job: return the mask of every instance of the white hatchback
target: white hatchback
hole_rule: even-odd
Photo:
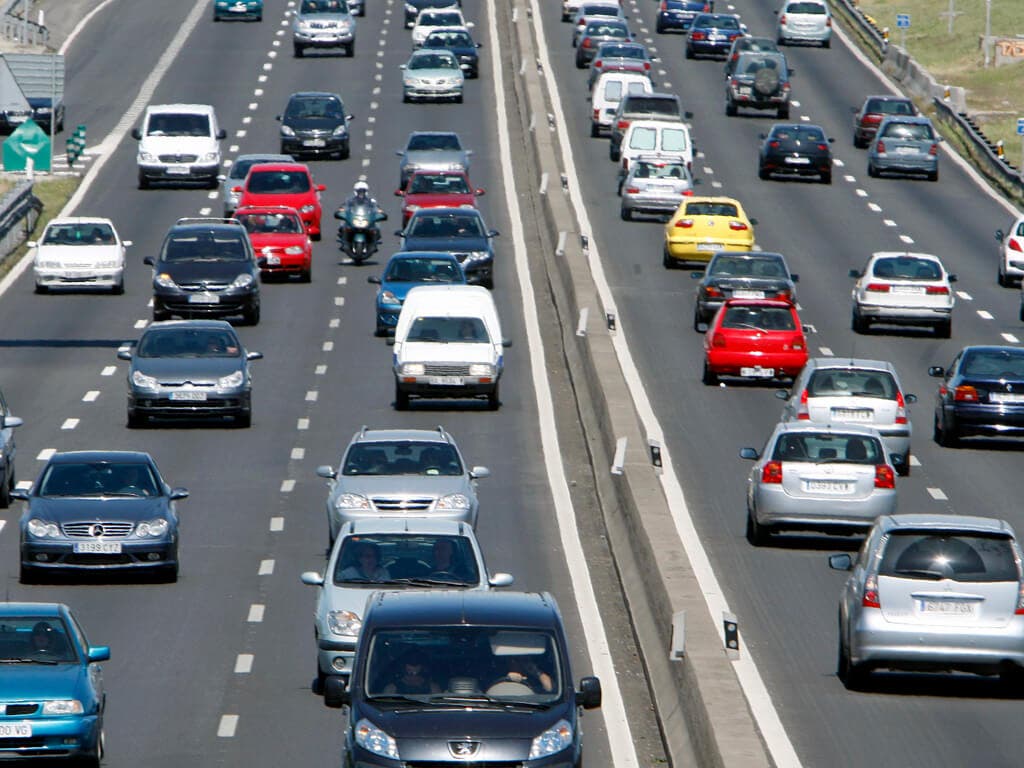
[[[74,288],[93,287],[109,289],[112,293],[119,294],[124,290],[125,249],[132,245],[131,241],[122,241],[110,220],[105,218],[74,217],[51,220],[39,241],[31,241],[26,244],[34,251],[33,262],[36,293],[44,293],[53,288]]]
[[[1024,276],[1024,214],[1018,214],[1011,222],[1005,233],[1002,229],[996,231],[995,238],[999,243],[1000,261],[998,271],[998,281],[1001,286],[1008,287],[1021,283]]]
[[[825,48],[830,47],[832,31],[832,19],[830,10],[824,0],[788,0],[776,13],[778,17],[776,32],[776,39],[779,44],[797,43],[816,43]]]
[[[866,333],[873,323],[933,327],[938,337],[948,339],[951,333],[952,313],[955,302],[951,287],[958,277],[947,272],[938,257],[929,254],[905,252],[877,252],[872,255],[863,271],[851,270],[849,275],[858,279],[852,291],[852,329],[858,333]]]

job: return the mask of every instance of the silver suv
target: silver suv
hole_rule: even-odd
[[[467,468],[453,438],[440,426],[435,430],[371,430],[364,426],[353,438],[345,452],[338,467],[320,466],[316,475],[328,479],[329,491],[326,506],[330,543],[334,542],[344,523],[377,517],[429,517],[465,522],[475,527],[478,513],[475,480],[489,476],[489,470],[481,465]]]

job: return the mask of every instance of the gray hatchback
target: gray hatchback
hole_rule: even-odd
[[[922,116],[887,116],[881,123],[868,151],[867,171],[869,176],[877,177],[884,173],[923,174],[931,181],[938,181],[938,144],[943,140],[936,132],[929,118]]]

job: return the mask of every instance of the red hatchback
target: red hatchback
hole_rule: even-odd
[[[705,354],[703,380],[704,384],[716,384],[720,375],[733,376],[753,380],[791,379],[800,373],[808,358],[806,337],[795,306],[786,301],[768,300],[730,299],[726,301],[715,315],[704,339]]]
[[[473,188],[466,173],[462,171],[417,171],[411,175],[404,189],[397,189],[394,195],[404,197],[403,210],[403,227],[415,211],[421,208],[438,207],[455,207],[476,208],[476,197],[486,194],[483,188]]]
[[[310,282],[312,263],[312,243],[298,212],[293,208],[282,206],[249,206],[235,210],[234,218],[240,221],[248,233],[261,270],[261,278],[276,275],[285,277],[292,274],[298,274],[302,282]]]
[[[242,186],[232,190],[241,194],[237,207],[256,206],[285,206],[297,210],[307,231],[313,241],[321,238],[321,211],[320,192],[325,191],[326,186],[315,184],[307,165],[300,163],[282,163],[257,164],[251,167]]]

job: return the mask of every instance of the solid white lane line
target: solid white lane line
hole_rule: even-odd
[[[284,527],[284,517],[280,516],[275,516],[270,519],[269,531],[274,532],[279,532],[283,531]]]
[[[265,559],[261,560],[258,572],[259,576],[273,575],[275,564],[275,559]]]
[[[62,430],[74,430],[78,426],[79,422],[79,418],[67,418],[63,423],[61,427]]]
[[[82,398],[83,402],[92,402],[96,401],[101,391],[95,390],[90,390]]]
[[[249,674],[252,670],[254,658],[254,654],[241,653],[237,655],[234,671],[237,674]]]
[[[0,532],[1,534],[6,524],[6,520],[0,520]]]
[[[261,604],[257,604],[253,603],[250,607],[247,618],[247,622],[252,623],[260,623],[263,621],[265,612],[265,605]]]
[[[949,499],[944,492],[940,488],[928,487],[927,490],[934,500],[941,501],[945,501]]]
[[[37,455],[36,459],[40,461],[47,461],[57,452],[55,448],[47,448],[40,451]]]
[[[987,320],[992,320],[994,315],[985,310],[978,310],[977,313],[980,318]]]
[[[221,738],[234,738],[239,720],[239,716],[234,714],[226,714],[221,716],[217,732],[217,736]]]
[[[289,493],[293,491],[295,486],[295,479],[286,479],[281,482],[280,491],[282,493]]]
[[[305,455],[305,449],[301,447],[296,447],[291,450],[290,456],[291,460],[303,460]]]

